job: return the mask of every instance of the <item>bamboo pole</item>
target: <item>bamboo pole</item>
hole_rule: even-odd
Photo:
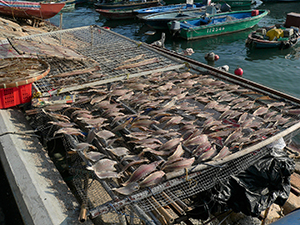
[[[159,212],[161,213],[166,220],[167,222],[167,224],[171,224],[173,223],[175,219],[165,210],[153,196],[151,196],[151,200],[155,203],[154,204]]]
[[[174,201],[164,192],[161,193],[164,198],[169,202],[170,202],[170,203],[179,214],[184,215],[186,214],[184,210]]]

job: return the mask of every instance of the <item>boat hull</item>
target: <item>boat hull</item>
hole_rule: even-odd
[[[139,17],[142,21],[150,27],[157,30],[167,30],[168,28],[168,23],[175,20],[180,20],[185,19],[196,18],[205,14],[205,9],[193,9],[189,10],[189,9],[184,11],[180,10],[175,11],[171,12],[159,13],[142,17]]]
[[[5,3],[1,0],[0,9],[0,13],[9,16],[31,19],[48,19],[58,14],[65,5],[65,3],[49,3],[29,2],[20,2],[22,1],[17,2],[4,2],[7,3],[8,4],[2,4]]]
[[[210,37],[238,32],[244,30],[251,28],[257,24],[261,19],[269,13],[269,11],[267,10],[261,10],[259,11],[259,15],[255,16],[247,17],[243,19],[234,20],[226,22],[216,23],[218,24],[211,24],[198,26],[180,25],[183,26],[187,26],[182,28],[181,28],[179,32],[180,36],[181,37],[187,40],[191,40]],[[236,11],[228,13],[224,13],[218,14],[218,17],[229,15],[228,16],[235,14],[233,13],[239,13],[246,12],[251,13],[251,10],[245,10],[243,11]],[[171,24],[169,23],[168,22],[169,29],[171,28]],[[190,22],[190,20],[186,20],[186,22]],[[211,16],[212,20],[214,19]]]
[[[119,4],[113,3],[103,3],[99,4],[99,3],[94,4],[95,8],[98,9],[105,9],[109,10],[116,9],[122,9],[135,8],[133,9],[139,8],[143,8],[156,6],[161,5],[160,1],[156,0],[157,1],[141,2],[128,2]]]
[[[116,20],[127,19],[132,19],[136,17],[132,10],[110,10],[100,9],[96,9],[96,11],[102,15],[104,17],[108,19]]]
[[[298,33],[298,36],[289,40],[290,41],[270,41],[268,40],[255,38],[255,37],[256,31],[249,33],[247,40],[246,41],[246,46],[250,48],[262,49],[271,48],[286,49],[294,46],[299,43],[300,39],[300,35]]]

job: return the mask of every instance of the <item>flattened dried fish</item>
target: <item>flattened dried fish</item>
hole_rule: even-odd
[[[62,128],[57,131],[54,132],[54,136],[56,136],[58,134],[66,134],[80,136],[85,137],[85,136],[80,129],[74,128],[64,127],[66,128]]]
[[[184,149],[183,151],[182,145],[180,142],[176,149],[174,153],[170,156],[169,156],[167,161],[169,161],[179,158],[184,154]]]
[[[96,162],[101,159],[106,157],[107,156],[99,152],[94,151],[90,151],[88,152],[87,152],[84,154],[87,159],[93,162]]]
[[[106,148],[115,155],[119,157],[126,155],[130,152],[129,151],[127,148],[123,147],[118,147],[114,148]]]
[[[190,158],[180,158],[180,160],[176,161],[173,163],[165,165],[164,168],[161,169],[165,171],[166,172],[171,172],[185,168],[188,168],[194,163],[195,159],[194,157]]]
[[[254,111],[253,115],[255,116],[262,115],[267,113],[269,108],[265,107],[260,107],[255,111]]]
[[[243,135],[242,131],[240,129],[236,129],[235,131],[230,134],[224,142],[224,145],[230,144],[232,142],[238,139],[239,137],[240,139]]]
[[[96,171],[94,172],[110,171],[114,171],[117,169],[113,166],[117,164],[117,162],[113,160],[107,159],[102,159],[90,167],[87,167],[87,169],[92,170]]]
[[[145,54],[141,54],[133,58],[123,61],[122,64],[128,63],[134,61],[141,59],[145,56]]]
[[[139,190],[139,185],[137,184],[139,183],[133,182],[124,187],[114,188],[112,190],[117,192],[123,195],[129,195],[133,193],[134,192]]]
[[[215,145],[213,145],[210,149],[201,154],[199,158],[198,157],[197,161],[205,161],[214,157],[217,153],[217,151]]]
[[[163,180],[163,176],[165,175],[165,172],[161,171],[157,171],[144,178],[144,180],[140,182],[139,181],[139,186],[142,187],[149,187],[154,186],[158,184]]]
[[[121,174],[113,171],[100,171],[102,172],[95,171],[96,176],[100,178],[101,179],[117,178],[120,178],[121,176]]]
[[[156,170],[156,168],[160,163],[161,165],[162,161],[156,161],[150,164],[138,166],[140,167],[134,171],[134,172],[126,182],[121,185],[126,186],[130,184],[131,183],[136,182],[145,177],[149,174]]]
[[[131,64],[123,65],[115,68],[114,70],[119,70],[133,68],[146,65],[159,62],[159,59],[157,58],[152,58],[150,59],[149,59],[135,63]]]
[[[178,144],[183,140],[180,136],[180,138],[175,138],[168,141],[159,147],[160,152],[161,151],[170,150],[178,146]]]
[[[77,151],[81,151],[89,149],[87,148],[97,149],[96,147],[89,143],[85,142],[80,142],[82,143],[79,143],[75,146],[76,147],[70,150]]]
[[[115,137],[115,134],[110,131],[106,130],[102,130],[98,132],[97,131],[96,136],[97,136],[105,140],[109,139],[110,138]]]
[[[48,123],[61,127],[72,127],[76,125],[75,123],[67,122],[59,122],[49,121]]]
[[[217,160],[222,159],[231,154],[231,152],[230,152],[228,147],[226,146],[224,146],[220,151],[213,159],[213,160]]]
[[[103,96],[99,96],[92,98],[92,100],[90,102],[91,105],[95,105],[93,104],[98,103],[102,101],[106,98],[107,98],[107,95],[101,95]]]

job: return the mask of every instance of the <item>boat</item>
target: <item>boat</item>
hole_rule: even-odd
[[[161,0],[156,0],[144,1],[141,0],[137,1],[121,1],[103,2],[98,2],[94,4],[95,8],[98,9],[105,9],[110,10],[114,9],[118,9],[135,8],[133,9],[141,8],[152,7],[162,5],[160,1]]]
[[[300,37],[299,29],[298,27],[294,27],[288,28],[283,23],[282,25],[278,24],[270,27],[265,27],[259,28],[255,31],[251,32],[246,40],[246,46],[249,48],[271,48],[286,49],[294,46],[299,43]]]
[[[197,18],[207,13],[210,14],[212,9],[219,11],[218,9],[217,9],[213,6],[203,6],[197,9],[193,9],[179,10],[169,12],[157,13],[144,16],[138,18],[150,27],[157,30],[167,30],[168,28],[168,23],[172,21],[180,20],[184,20],[192,18]]]
[[[189,40],[204,38],[220,35],[228,34],[244,30],[251,28],[257,24],[262,18],[269,14],[269,10],[243,10],[237,11],[216,14],[215,15],[203,16],[198,18],[169,22],[168,26],[173,35],[177,34],[182,38]]]
[[[114,9],[110,10],[104,9],[96,9],[96,11],[104,17],[108,19],[116,20],[119,19],[132,19],[136,17],[136,16],[133,11],[133,9],[129,8],[127,9]]]
[[[0,14],[16,17],[30,19],[38,19],[42,20],[44,19],[48,19],[58,14],[65,5],[65,3],[64,2],[56,3],[52,2],[46,3],[39,2],[21,1],[10,1],[0,0]]]
[[[176,4],[159,6],[155,7],[143,8],[139,9],[135,9],[134,12],[136,15],[140,15],[142,16],[149,15],[155,13],[160,13],[173,11],[177,10],[194,9],[204,6],[204,4],[200,3],[195,3],[191,5],[187,4]]]
[[[62,9],[61,12],[65,12],[74,10],[75,9],[76,1],[77,0],[64,0],[59,2],[65,3],[65,5]]]
[[[221,4],[225,2],[231,6],[231,8],[241,8],[246,9],[250,8],[252,4],[252,0],[221,0],[219,1],[214,1],[215,3],[219,3]]]

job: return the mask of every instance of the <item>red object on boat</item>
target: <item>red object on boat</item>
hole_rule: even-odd
[[[52,2],[48,3],[20,1],[8,1],[0,0],[0,14],[2,14],[15,17],[31,19],[48,19],[58,14],[65,5],[65,3],[54,3]]]
[[[236,68],[234,72],[236,74],[234,75],[242,76],[243,74],[243,69],[241,68]]]
[[[217,61],[219,59],[219,55],[215,55],[215,61]]]
[[[251,16],[255,16],[259,15],[259,10],[252,10],[251,15]]]

